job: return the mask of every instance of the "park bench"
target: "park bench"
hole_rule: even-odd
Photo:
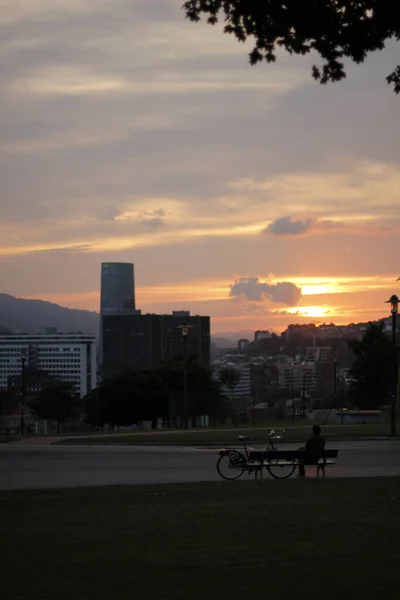
[[[254,450],[252,449],[248,451],[248,462],[254,466],[259,465],[261,474],[264,466],[271,465],[282,467],[298,466],[302,464],[306,465],[314,465],[317,469],[317,478],[321,474],[325,478],[325,467],[336,464],[338,453],[338,449],[328,449],[324,451],[324,455],[317,459],[310,459],[304,449],[292,450]]]
[[[245,473],[254,475],[256,479],[262,479],[264,470],[268,471],[271,476],[277,479],[286,479],[293,475],[300,465],[315,465],[317,470],[317,477],[325,476],[325,467],[337,463],[338,449],[326,449],[319,458],[313,457],[303,448],[297,449],[279,450],[276,442],[282,438],[276,435],[276,431],[271,429],[269,433],[269,441],[267,447],[258,450],[247,446],[248,436],[239,436],[238,441],[243,442],[243,450],[230,448],[220,449],[216,467],[219,474],[223,479],[230,480],[238,479]]]

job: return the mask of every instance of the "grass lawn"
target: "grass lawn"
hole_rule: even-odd
[[[213,444],[230,444],[237,445],[237,435],[247,435],[253,443],[265,443],[267,439],[266,428],[226,429],[214,429],[213,428],[189,431],[170,431],[138,432],[123,434],[97,435],[76,439],[60,440],[59,444],[146,444],[191,446]],[[387,437],[389,433],[389,426],[385,424],[379,425],[329,425],[323,428],[323,435],[328,441],[382,437]],[[302,443],[310,437],[312,422],[305,425],[295,426],[285,426],[286,431],[283,437],[285,442],[297,442]]]
[[[17,441],[21,439],[21,436],[17,435],[13,435],[1,436],[0,434],[0,444],[5,443],[7,443]]]
[[[200,600],[211,599],[248,600],[317,598],[321,600],[354,600],[397,599],[399,586],[400,540],[400,478],[286,481],[254,483],[229,482],[148,487],[121,487],[50,491],[0,492],[0,567],[1,597],[8,600],[42,599],[71,600],[133,599],[150,600]]]

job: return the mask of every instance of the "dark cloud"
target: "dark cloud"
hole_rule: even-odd
[[[230,296],[234,298],[243,297],[252,302],[258,302],[267,299],[277,303],[282,303],[291,306],[296,305],[299,301],[301,297],[301,289],[291,282],[279,282],[275,284],[269,284],[261,281],[258,277],[253,276],[251,277],[245,277],[237,279],[231,287],[230,292]]]
[[[293,236],[302,235],[308,232],[312,227],[314,223],[314,219],[310,218],[302,219],[294,219],[289,216],[283,217],[277,219],[268,225],[264,232],[264,233],[271,234],[277,236]]]
[[[365,235],[369,236],[374,235],[389,235],[398,231],[398,227],[390,227],[386,225],[375,224],[371,225],[366,225],[362,223],[349,224],[343,221],[335,221],[327,219],[309,218],[299,219],[295,219],[291,217],[281,217],[269,224],[263,231],[263,233],[279,237],[294,237],[309,234],[320,235],[328,232],[333,233],[343,232],[344,234],[355,235]]]
[[[139,224],[153,230],[157,229],[163,225],[165,221],[161,218],[157,217],[152,217],[154,218],[146,218],[139,221]]]

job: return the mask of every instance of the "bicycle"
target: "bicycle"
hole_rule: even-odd
[[[279,479],[285,479],[291,477],[297,466],[287,461],[280,461],[279,458],[270,457],[266,462],[256,462],[251,460],[250,451],[253,450],[248,448],[246,442],[249,438],[246,436],[238,436],[238,440],[244,443],[242,452],[235,449],[225,449],[220,451],[220,456],[216,464],[217,471],[222,478],[226,480],[235,480],[240,478],[246,470],[248,475],[254,474],[256,479],[262,476],[262,469],[265,467],[272,477]],[[281,440],[285,430],[280,428],[279,434],[275,429],[270,429],[268,442],[263,451],[277,452],[278,448],[277,442]]]

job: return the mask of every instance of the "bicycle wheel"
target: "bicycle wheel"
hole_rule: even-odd
[[[272,477],[278,479],[284,479],[289,478],[293,474],[296,469],[296,465],[287,464],[283,465],[275,464],[270,465],[266,465],[269,472]]]
[[[242,475],[245,470],[246,461],[245,460],[245,456],[235,451],[225,454],[221,455],[217,462],[217,470],[219,474],[223,479],[228,480],[233,480],[238,479]]]

